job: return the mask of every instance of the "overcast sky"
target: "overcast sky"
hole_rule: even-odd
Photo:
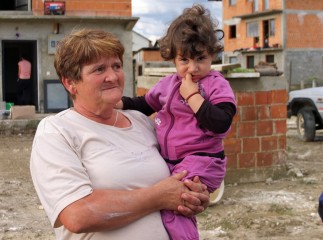
[[[132,13],[134,17],[140,17],[133,30],[142,35],[150,39],[154,43],[156,39],[160,38],[166,32],[167,28],[172,20],[182,13],[183,9],[186,8],[191,7],[194,3],[198,3],[209,9],[213,18],[216,18],[221,24],[222,14],[222,2],[211,1],[205,0],[143,0],[132,0]]]

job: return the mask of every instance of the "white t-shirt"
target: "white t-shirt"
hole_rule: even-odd
[[[149,118],[136,111],[121,111],[131,122],[132,126],[128,128],[118,128],[94,122],[72,110],[68,109],[54,116],[46,117],[39,123],[33,145],[30,167],[34,186],[53,227],[60,212],[71,203],[91,193],[93,189],[101,188],[112,189],[135,189],[150,186],[169,176],[169,170],[158,150],[158,146],[153,126]],[[121,240],[130,239],[134,240],[169,239],[163,224],[159,212],[155,212],[119,229],[103,233],[74,234],[70,232],[63,226],[55,229],[56,238],[60,240],[67,239],[106,239]]]

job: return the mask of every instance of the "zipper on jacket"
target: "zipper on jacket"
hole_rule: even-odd
[[[170,132],[174,124],[175,118],[173,114],[170,109],[170,104],[174,97],[175,93],[178,89],[178,85],[182,83],[180,81],[179,83],[175,85],[168,100],[167,101],[167,106],[166,110],[168,114],[169,114],[171,118],[169,126],[165,133],[164,141],[165,153],[166,156],[165,157],[169,158],[167,141],[168,139],[169,132]]]

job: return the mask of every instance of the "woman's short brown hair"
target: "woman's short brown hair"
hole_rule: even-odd
[[[59,78],[65,77],[76,82],[81,81],[81,71],[84,65],[90,64],[95,62],[99,60],[103,57],[112,57],[116,56],[123,62],[124,47],[117,37],[110,33],[102,30],[92,29],[83,29],[74,31],[69,35],[65,37],[62,41],[60,41],[57,47],[54,61],[54,65]]]

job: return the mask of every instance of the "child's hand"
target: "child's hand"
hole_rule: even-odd
[[[185,78],[182,79],[182,82],[179,90],[182,97],[185,99],[191,94],[199,91],[197,83],[194,82],[193,83],[191,74],[186,74]]]

